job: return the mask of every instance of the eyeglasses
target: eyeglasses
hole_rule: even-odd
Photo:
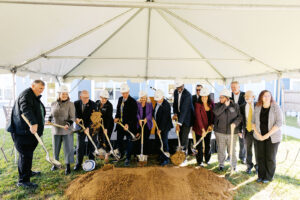
[[[201,89],[196,89],[196,91],[201,91]]]

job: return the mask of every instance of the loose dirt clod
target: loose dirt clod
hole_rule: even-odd
[[[176,153],[171,156],[171,162],[175,165],[177,166],[184,162],[184,161],[186,157],[185,153],[181,151],[177,151]]]
[[[104,164],[104,166],[102,168],[103,171],[105,171],[109,170],[114,169],[114,165],[110,164]]]
[[[114,170],[98,170],[83,175],[72,181],[65,193],[66,197],[71,200],[76,199],[91,199],[108,200],[112,199],[117,200],[150,200],[154,199],[175,200],[179,199],[194,200],[205,199],[203,200],[233,199],[233,193],[229,191],[234,186],[225,179],[218,176],[209,170],[202,168],[198,169],[190,168],[158,167],[145,167],[143,168],[114,168]]]

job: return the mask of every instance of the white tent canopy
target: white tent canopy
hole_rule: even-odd
[[[67,81],[77,78],[84,78],[98,80],[124,80],[141,81],[151,79],[172,79],[179,78],[189,82],[210,81],[229,81],[233,79],[243,81],[252,81],[282,77],[299,77],[300,71],[300,2],[288,0],[232,1],[172,1],[172,3],[162,0],[153,2],[135,1],[93,1],[75,0],[71,1],[61,0],[35,0],[6,1],[0,0],[0,73],[15,72],[20,75],[55,77]]]

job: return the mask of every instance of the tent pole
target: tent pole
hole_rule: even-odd
[[[67,41],[62,44],[59,45],[43,53],[28,60],[23,63],[16,66],[14,67],[17,69],[18,69],[30,63],[31,63],[40,58],[45,57],[49,54],[54,52],[84,37],[88,35],[102,27],[106,25],[120,17],[124,15],[132,10],[133,10],[133,8],[128,10],[127,11],[120,14],[112,18],[97,26],[75,37],[70,40]]]
[[[221,39],[214,35],[210,33],[196,25],[178,15],[171,11],[166,9],[162,9],[170,15],[182,22],[186,24],[199,32],[205,35],[222,44],[228,47],[229,47],[244,56],[245,56],[253,61],[256,61],[261,64],[270,69],[271,69],[276,72],[278,72],[280,71],[271,66],[256,58],[243,51],[242,50],[237,48]]]
[[[281,77],[282,77],[281,73],[278,74],[277,85],[277,95],[276,93],[277,97],[276,99],[278,104],[280,105],[280,99],[281,85]]]
[[[157,10],[157,11],[167,23],[171,26],[184,41],[203,59],[206,59],[204,55],[188,40],[185,36],[171,21],[159,10]],[[216,68],[210,61],[206,60],[205,62],[219,75],[222,79],[226,79],[225,78]]]
[[[175,3],[169,2],[150,2],[152,3],[144,2],[117,1],[83,1],[85,0],[77,1],[55,1],[29,0],[0,0],[0,3],[18,4],[33,5],[49,5],[62,6],[97,7],[105,7],[128,8],[163,8],[185,10],[299,10],[300,6],[297,4],[251,4],[233,3],[229,4],[219,3],[179,3],[173,2]]]
[[[91,56],[110,40],[112,38],[121,30],[133,19],[143,10],[141,9],[140,9],[136,12],[128,19],[115,31],[104,41],[95,49],[87,56],[89,57]],[[82,60],[74,67],[66,73],[63,77],[64,79],[68,77],[67,76],[79,66],[87,60],[85,59]]]
[[[15,103],[16,99],[16,68],[14,67],[11,71],[12,75],[13,87],[12,98],[13,96],[13,104]],[[14,162],[16,165],[17,161],[17,150],[14,144]]]
[[[146,48],[146,70],[145,68],[146,73],[145,78],[146,76],[146,81],[148,80],[148,76],[149,64],[149,52],[150,38],[150,34],[151,18],[151,13],[152,9],[150,7],[148,10],[147,31],[147,39],[146,43],[147,41]]]

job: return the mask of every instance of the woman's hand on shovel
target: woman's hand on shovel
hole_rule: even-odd
[[[69,129],[69,125],[66,124],[64,127],[64,130],[68,130]]]

